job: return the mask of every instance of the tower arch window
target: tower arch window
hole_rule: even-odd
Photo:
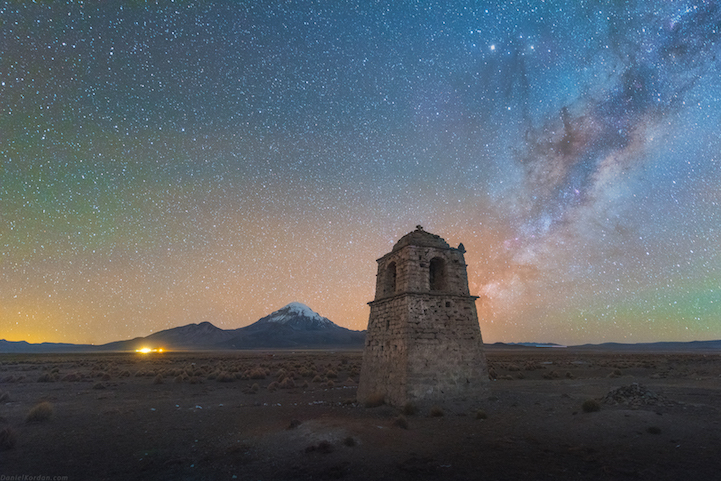
[[[446,284],[447,280],[446,271],[446,264],[443,258],[436,257],[431,260],[429,266],[429,287],[431,291],[445,291],[447,287]]]
[[[390,262],[386,268],[385,279],[384,294],[388,296],[395,294],[396,290],[396,279],[397,275],[395,262]]]

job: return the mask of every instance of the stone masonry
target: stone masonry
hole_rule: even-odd
[[[471,296],[469,292],[463,244],[453,249],[439,236],[426,232],[419,225],[416,230],[402,237],[389,253],[377,260],[378,268],[375,299],[370,304],[370,314],[357,397],[361,403],[382,394],[389,405],[401,406],[410,401],[420,405],[450,401],[473,400],[484,393],[488,380],[487,368],[475,302],[478,296]]]

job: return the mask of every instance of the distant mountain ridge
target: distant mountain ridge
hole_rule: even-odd
[[[22,341],[13,342],[0,339],[0,353],[15,353],[38,352],[51,353],[62,352],[121,351],[134,351],[144,347],[177,350],[196,350],[282,348],[361,348],[365,340],[365,331],[355,331],[344,328],[321,316],[302,303],[293,302],[248,326],[230,330],[221,329],[208,322],[186,325],[157,332],[145,337],[113,342],[97,346],[59,343],[49,343],[33,344]]]

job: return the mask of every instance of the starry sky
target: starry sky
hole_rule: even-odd
[[[484,341],[581,343],[721,339],[721,4],[713,1],[473,1],[201,1],[57,2],[3,1],[0,14],[0,339],[101,344],[204,320],[226,329],[245,326],[292,301],[301,302],[346,328],[365,329],[375,288],[376,260],[418,224],[455,246],[463,242]]]

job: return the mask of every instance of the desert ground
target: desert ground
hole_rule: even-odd
[[[421,409],[358,405],[355,396],[362,355],[360,351],[271,352],[267,351],[74,354],[0,354],[0,477],[14,479],[114,480],[119,479],[173,480],[378,479],[466,479],[661,480],[721,478],[721,353],[625,353],[560,349],[486,349],[491,374],[487,394],[462,408]]]

